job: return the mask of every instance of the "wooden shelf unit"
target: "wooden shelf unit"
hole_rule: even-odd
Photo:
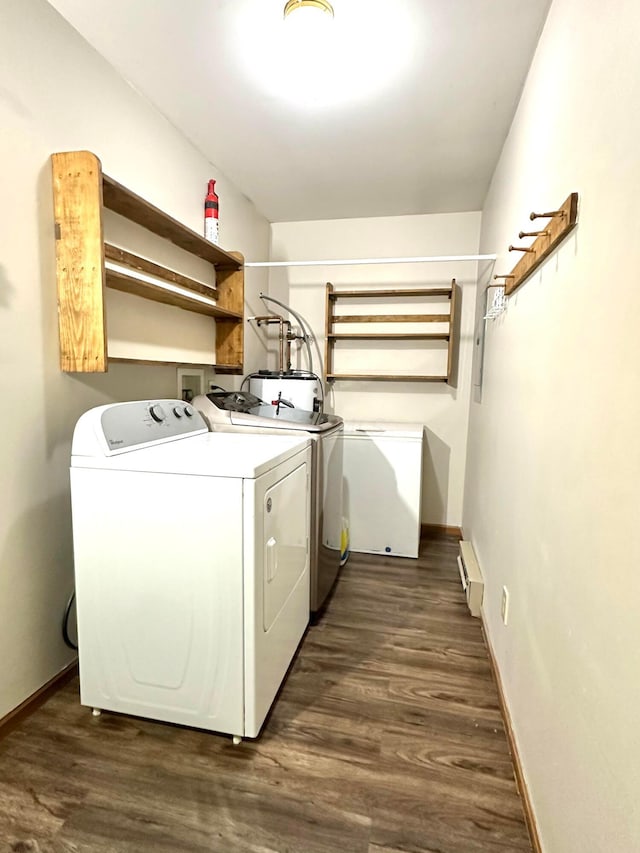
[[[338,380],[372,380],[438,382],[452,383],[455,366],[455,349],[457,342],[456,328],[457,312],[457,286],[454,278],[450,287],[349,290],[336,291],[331,283],[326,284],[326,313],[325,380],[331,382]],[[336,340],[363,341],[448,341],[446,374],[431,375],[336,373],[333,368]],[[417,314],[356,314],[344,315],[336,314],[334,309],[338,300],[399,298],[421,298],[446,297],[451,301],[449,313]],[[340,323],[413,323],[418,324],[447,323],[447,332],[361,332],[340,333],[334,331],[334,325]]]
[[[106,372],[108,368],[105,291],[108,287],[212,317],[216,327],[215,355],[210,365],[220,371],[242,373],[243,361],[244,260],[239,253],[226,252],[104,174],[98,157],[89,151],[58,152],[52,156],[61,370],[68,372]],[[104,242],[103,235],[103,212],[106,207],[189,253],[210,263],[215,271],[215,284],[207,285]],[[175,364],[171,362],[117,358],[111,360],[158,364]]]

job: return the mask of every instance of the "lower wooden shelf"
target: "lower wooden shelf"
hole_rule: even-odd
[[[449,378],[447,375],[409,375],[389,374],[385,375],[379,374],[327,374],[325,378],[329,381],[340,380],[379,380],[396,381],[447,382]]]
[[[364,333],[331,333],[327,336],[329,340],[443,340],[448,341],[450,337],[449,333],[388,333],[384,334]]]
[[[148,359],[141,359],[121,357],[112,357],[108,356],[108,363],[116,363],[146,365],[155,366],[186,366],[197,368],[209,368],[221,373],[243,373],[243,364],[231,364],[199,363],[184,361],[175,361]]]
[[[110,288],[174,306],[196,313],[217,318],[223,318],[242,323],[242,316],[230,311],[221,308],[214,304],[210,298],[196,293],[191,294],[168,290],[152,282],[142,280],[123,271],[106,268],[106,286]]]

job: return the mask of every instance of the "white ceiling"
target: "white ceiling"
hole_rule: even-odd
[[[551,0],[333,0],[335,16],[317,67],[324,67],[327,88],[337,99],[327,104],[312,98],[296,104],[275,89],[287,49],[283,41],[282,0],[48,0],[127,79],[164,113],[271,221],[286,221],[480,210],[519,97]],[[307,56],[289,58],[284,77],[290,84],[300,79]],[[367,90],[352,92],[354,79]]]

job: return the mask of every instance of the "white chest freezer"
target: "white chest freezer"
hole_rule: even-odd
[[[419,546],[421,521],[422,465],[424,428],[422,424],[393,422],[351,422],[344,423],[344,444],[345,514],[349,522],[350,551],[417,558]]]

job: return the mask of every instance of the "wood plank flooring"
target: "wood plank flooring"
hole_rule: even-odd
[[[79,704],[77,679],[69,683],[0,742],[0,853],[239,853],[516,853],[531,851],[479,622],[468,615],[456,570],[457,541],[450,538],[424,541],[419,560],[351,555],[322,620],[310,629],[259,740],[234,747],[228,737],[106,713],[97,718]]]

